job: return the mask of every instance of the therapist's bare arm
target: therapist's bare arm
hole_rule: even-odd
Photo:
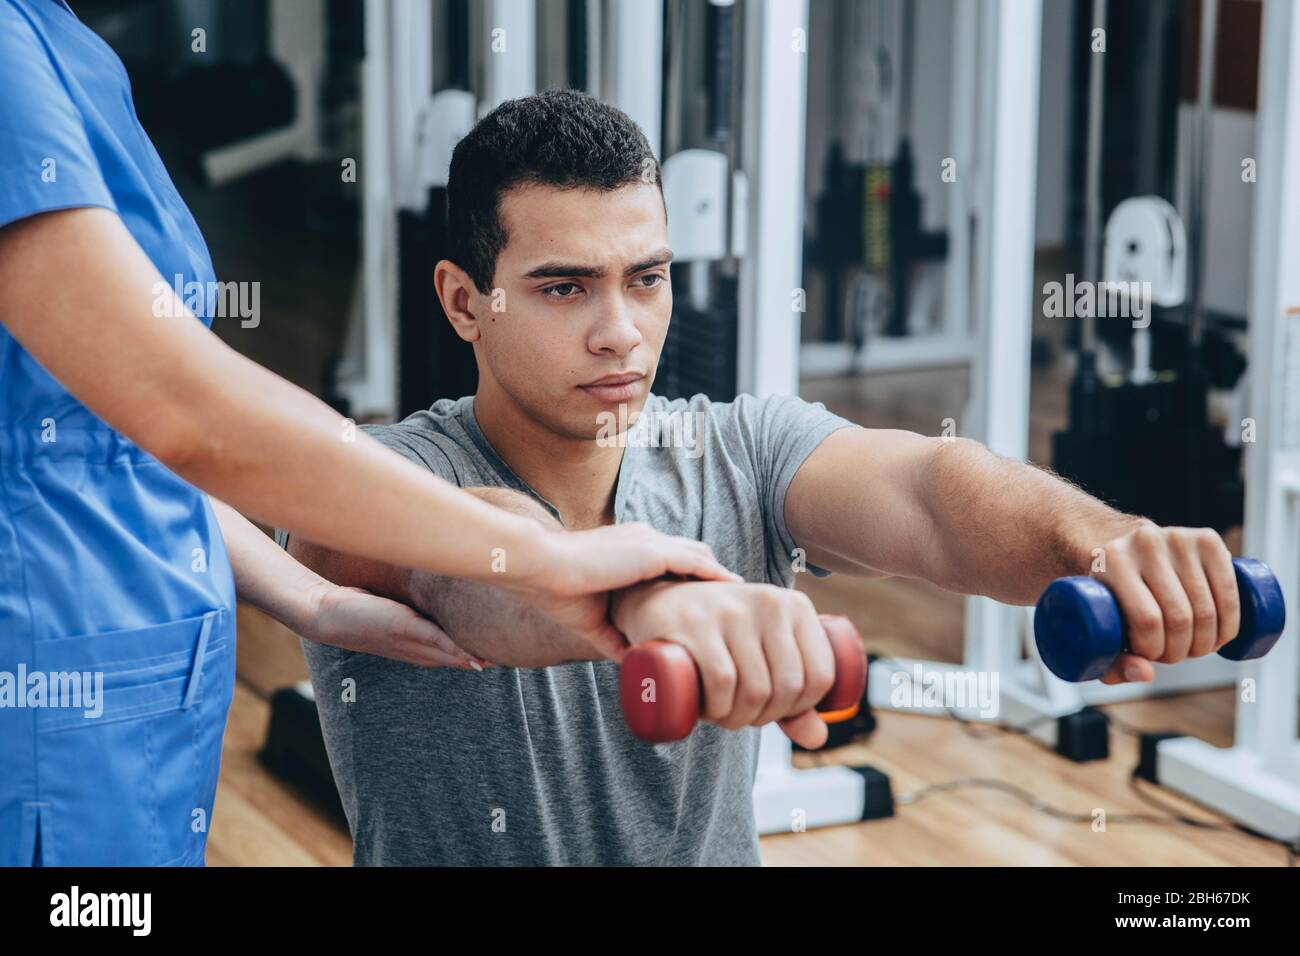
[[[351,552],[518,589],[536,600],[559,594],[603,591],[670,572],[716,577],[727,576],[701,544],[655,535],[645,528],[546,535],[535,523],[486,505],[406,461],[355,429],[325,404],[229,348],[185,310],[114,212],[84,208],[41,214],[0,229],[0,320],[20,343],[88,408],[193,484],[254,518]],[[493,576],[491,554],[502,547],[510,557],[510,575]],[[170,298],[162,318],[153,314],[160,288]]]

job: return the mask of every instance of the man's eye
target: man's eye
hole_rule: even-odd
[[[575,283],[568,282],[549,287],[543,290],[543,294],[558,298],[566,298],[571,297],[581,288]]]
[[[640,276],[635,280],[645,288],[652,288],[657,286],[664,281],[664,275],[653,273]]]

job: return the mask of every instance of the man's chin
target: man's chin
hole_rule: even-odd
[[[572,430],[579,432],[585,438],[599,442],[608,441],[612,443],[629,431],[643,412],[646,402],[646,397],[643,393],[630,401],[620,402],[599,402],[594,412],[586,410],[569,418],[576,427]]]

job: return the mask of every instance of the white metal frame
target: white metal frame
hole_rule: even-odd
[[[792,293],[800,285],[803,208],[803,149],[806,109],[806,54],[793,49],[794,30],[808,31],[807,0],[772,0],[745,8],[746,68],[743,85],[745,142],[742,159],[750,184],[747,247],[749,254],[740,261],[738,375],[740,391],[761,396],[796,393],[800,314],[794,308]],[[762,729],[759,764],[752,797],[759,833],[789,832],[797,816],[809,828],[861,820],[865,780],[849,768],[833,767],[794,770],[791,743],[773,724]]]
[[[433,12],[426,0],[365,0],[366,55],[363,65],[363,155],[357,175],[363,184],[361,282],[352,310],[344,356],[335,385],[356,419],[390,419],[396,412],[398,400],[398,361],[397,213],[400,208],[423,209],[430,183],[431,157],[447,152],[421,147],[420,138],[436,131],[428,129],[431,110],[447,107],[445,115],[460,119],[459,102],[438,104],[431,93]],[[533,0],[491,0],[478,21],[482,27],[485,96],[479,105],[482,114],[506,99],[529,95],[536,87],[536,12]],[[504,52],[491,53],[493,30],[503,30]]]
[[[601,56],[603,93],[641,127],[656,158],[661,158],[662,106],[663,0],[606,0],[603,22],[609,30],[610,49]]]
[[[530,95],[536,91],[537,76],[536,55],[536,9],[534,0],[489,0],[487,21],[485,87],[481,111],[485,114],[507,100]],[[505,53],[492,52],[491,45],[495,30],[501,30],[506,46]]]
[[[1295,615],[1300,607],[1300,270],[1300,182],[1294,174],[1295,157],[1300,156],[1300,10],[1289,0],[1265,0],[1257,132],[1258,191],[1254,207],[1253,264],[1250,321],[1251,392],[1249,410],[1257,425],[1257,441],[1246,446],[1247,489],[1245,542],[1248,553],[1265,561],[1278,575],[1291,616],[1282,638],[1265,659],[1240,665],[1240,677],[1254,686],[1253,701],[1237,700],[1235,745],[1221,750],[1191,736],[1163,741],[1157,747],[1157,778],[1161,783],[1270,836],[1300,843],[1300,743],[1297,732],[1300,649]]]
[[[744,143],[742,166],[747,168],[751,213],[748,217],[747,255],[740,263],[738,351],[738,387],[741,392],[762,396],[797,392],[798,374],[794,358],[798,353],[800,313],[795,310],[793,296],[801,284],[803,203],[802,188],[804,169],[803,145],[806,113],[807,54],[793,49],[794,30],[808,31],[808,0],[772,0],[745,8]]]
[[[416,68],[406,61],[402,27],[417,13],[412,0],[366,0],[364,7],[365,55],[362,68],[362,132],[363,154],[358,163],[357,176],[362,188],[360,281],[355,292],[343,360],[337,374],[336,389],[349,403],[351,414],[358,419],[392,417],[397,405],[397,240],[394,154],[400,151],[401,140],[396,139],[392,88],[395,53],[405,68]],[[403,87],[410,80],[403,74]]]

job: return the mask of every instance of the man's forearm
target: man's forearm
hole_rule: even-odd
[[[435,621],[449,634],[460,648],[494,664],[513,667],[542,667],[584,660],[602,660],[603,656],[596,647],[539,612],[535,607],[498,588],[425,572],[411,574],[407,603]]]
[[[516,667],[550,666],[572,661],[603,659],[596,647],[538,611],[533,605],[504,590],[488,585],[406,568],[341,553],[292,537],[289,551],[304,564],[335,584],[361,587],[409,605],[441,626],[462,650],[495,664]],[[530,497],[503,488],[472,488],[466,490],[487,503],[535,521],[548,530],[559,530],[560,524]]]
[[[1054,577],[1088,573],[1098,548],[1147,521],[1116,510],[1047,471],[1025,463],[997,456],[975,441],[960,439],[941,441],[930,456],[922,477],[922,497],[933,523],[936,564],[933,580],[944,587],[968,593],[983,594],[1008,603],[1031,604]]]

